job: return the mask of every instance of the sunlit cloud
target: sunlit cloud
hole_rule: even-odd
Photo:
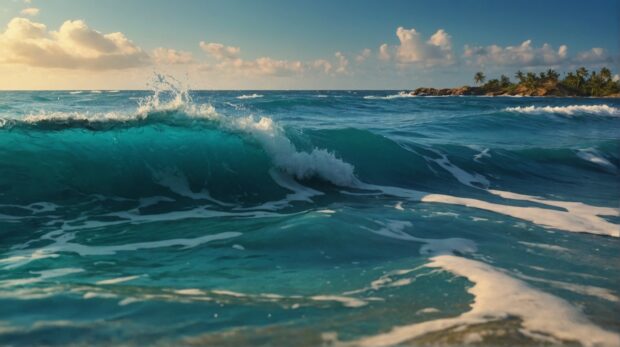
[[[122,33],[118,32],[105,34],[89,28],[83,20],[66,20],[57,31],[49,31],[44,24],[34,22],[28,19],[18,17],[12,19],[8,24],[6,30],[0,34],[0,63],[21,64],[36,67],[97,70],[122,69],[143,66],[150,64],[149,56]]]
[[[361,63],[368,59],[371,55],[371,50],[367,48],[364,48],[356,57],[356,62]]]
[[[379,48],[379,59],[386,60],[394,59],[398,64],[416,64],[424,66],[449,65],[455,62],[450,35],[442,29],[437,30],[429,39],[425,41],[416,29],[406,29],[403,27],[398,27],[396,31],[396,35],[400,41],[400,45],[392,46],[383,43]]]
[[[201,49],[209,55],[214,57],[219,60],[234,59],[239,57],[240,51],[240,47],[226,46],[220,43],[208,43],[201,41],[199,45]]]
[[[194,58],[191,52],[183,51],[172,49],[160,47],[155,49],[152,53],[152,57],[153,61],[157,64],[189,64],[194,62]]]
[[[40,11],[38,8],[31,7],[21,10],[20,13],[21,15],[30,16],[36,16],[38,15]]]
[[[470,46],[466,45],[464,51],[464,56],[470,64],[485,65],[514,66],[532,67],[544,65],[555,66],[567,61],[568,57],[568,46],[562,45],[556,49],[546,43],[539,47],[534,47],[531,40],[526,40],[519,45],[502,47],[498,45],[480,46]]]

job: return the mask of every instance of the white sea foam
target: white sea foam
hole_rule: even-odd
[[[475,297],[470,310],[456,317],[433,320],[415,324],[394,327],[388,332],[352,341],[349,345],[374,347],[399,345],[428,333],[441,331],[471,325],[502,320],[512,316],[521,318],[522,332],[535,339],[556,343],[563,341],[577,341],[586,346],[616,346],[620,344],[620,335],[602,329],[592,323],[566,301],[533,288],[522,282],[485,263],[451,255],[441,255],[432,258],[429,267],[438,268],[466,278],[475,285],[467,290]]]
[[[415,97],[417,96],[410,93],[411,92],[402,91],[395,94],[385,96],[381,96],[369,95],[363,97],[364,99],[373,100],[388,100],[402,98],[410,98]]]
[[[545,283],[557,288],[565,290],[579,294],[584,295],[595,297],[612,302],[619,302],[620,298],[608,289],[594,286],[571,283],[553,280],[544,279],[525,275],[521,274],[517,274],[516,276],[525,280],[535,282]]]
[[[519,241],[517,242],[526,246],[536,248],[555,251],[560,252],[567,252],[570,250],[569,249],[556,245],[545,244],[528,242],[523,241]]]
[[[343,186],[350,186],[356,183],[357,179],[354,174],[354,167],[338,158],[332,153],[324,149],[315,148],[310,152],[298,152],[290,140],[285,136],[284,132],[272,119],[265,117],[257,119],[251,116],[233,119],[230,124],[235,130],[249,134],[258,141],[277,167],[298,179],[305,179],[319,177],[336,185]]]
[[[134,275],[130,276],[120,277],[97,281],[96,284],[101,285],[117,284],[120,283],[131,281],[133,280],[141,277],[141,275]]]
[[[489,153],[490,149],[489,148],[485,148],[480,152],[478,154],[474,155],[473,160],[477,162],[480,162],[481,159],[486,157],[488,158],[492,156]]]
[[[600,152],[593,148],[587,148],[585,149],[580,149],[576,151],[576,155],[580,158],[584,160],[595,164],[600,166],[609,171],[615,173],[618,171],[617,167],[604,157]]]
[[[59,269],[54,269],[39,271],[30,272],[39,276],[35,277],[23,278],[18,279],[4,280],[0,281],[0,287],[5,287],[22,286],[44,281],[48,279],[53,278],[64,276],[84,271],[84,269],[76,268],[57,268]]]
[[[158,170],[150,168],[152,174],[155,182],[156,183],[167,188],[176,193],[182,196],[197,200],[204,199],[215,203],[222,206],[233,206],[219,200],[212,198],[208,191],[204,189],[196,193],[190,187],[187,177],[177,167],[168,167]]]
[[[253,94],[242,95],[235,97],[238,99],[250,99],[261,98],[264,96],[260,94],[253,93]]]
[[[440,158],[435,159],[428,157],[423,157],[428,161],[433,161],[445,170],[447,171],[462,184],[475,188],[488,188],[490,184],[487,178],[477,173],[470,174],[464,170],[453,164],[449,161],[446,155],[441,153],[437,151],[431,150],[440,156]]]
[[[423,197],[420,201],[452,204],[466,206],[485,210],[532,222],[546,228],[553,228],[573,232],[581,232],[620,237],[620,229],[617,224],[612,223],[599,216],[618,216],[619,210],[614,208],[592,206],[578,202],[569,202],[550,200],[498,190],[487,190],[491,193],[500,196],[505,199],[528,201],[545,205],[560,207],[566,210],[549,209],[535,206],[519,206],[498,204],[475,199],[436,194],[429,194]]]
[[[464,253],[474,253],[477,249],[476,244],[470,240],[459,238],[435,239],[415,237],[409,234],[404,231],[405,228],[410,228],[414,225],[408,221],[388,220],[384,222],[375,219],[376,223],[383,226],[382,228],[376,229],[365,227],[362,228],[379,235],[391,238],[408,241],[419,242],[424,244],[419,251],[421,254],[432,255],[457,252]]]
[[[551,209],[535,206],[520,206],[499,204],[471,198],[465,198],[440,194],[431,194],[426,192],[396,187],[358,183],[356,188],[379,191],[386,195],[418,201],[458,205],[485,210],[532,222],[546,228],[553,228],[571,232],[581,232],[620,237],[620,229],[618,225],[606,220],[600,216],[620,216],[620,210],[616,208],[592,206],[579,202],[549,200],[537,197],[497,190],[485,190],[488,192],[508,200],[522,200],[544,205],[559,207],[564,210]]]
[[[555,114],[571,116],[581,114],[603,115],[612,116],[620,116],[620,109],[604,104],[602,105],[581,105],[559,106],[525,106],[509,107],[505,109],[506,111],[519,113],[532,114]]]
[[[342,303],[344,307],[348,307],[355,308],[364,306],[368,303],[362,300],[350,297],[341,296],[333,295],[319,295],[310,297],[311,300],[318,301],[334,301]]]
[[[23,265],[31,261],[48,257],[57,257],[60,252],[76,253],[82,256],[111,255],[119,252],[179,246],[186,248],[191,248],[214,241],[223,240],[237,237],[243,234],[239,232],[225,232],[193,238],[182,238],[114,245],[87,245],[71,242],[75,237],[75,232],[63,232],[63,229],[45,234],[41,239],[51,240],[53,243],[34,250],[21,250],[13,252],[11,257],[0,260],[0,261],[9,264],[3,268],[8,269]]]

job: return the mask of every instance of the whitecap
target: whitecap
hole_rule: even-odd
[[[611,116],[620,116],[620,109],[604,104],[602,105],[580,105],[558,106],[525,106],[509,107],[505,109],[505,111],[528,114],[557,114],[571,116],[579,114],[604,115]]]
[[[238,99],[250,99],[261,98],[264,96],[260,94],[253,93],[253,94],[242,95],[235,97]]]
[[[410,98],[415,97],[417,96],[409,92],[404,91],[398,92],[400,93],[384,96],[368,95],[363,97],[364,99],[371,100],[387,100],[403,98]]]

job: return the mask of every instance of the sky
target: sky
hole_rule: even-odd
[[[493,1],[481,0],[444,1],[285,0],[242,1],[174,0],[0,0],[0,90],[41,89],[145,89],[154,74],[170,74],[195,89],[410,89],[422,86],[448,87],[472,84],[474,72],[483,71],[488,77],[513,76],[516,71],[541,71],[551,68],[564,72],[583,65],[592,70],[606,65],[617,75],[620,63],[620,1],[600,0]]]

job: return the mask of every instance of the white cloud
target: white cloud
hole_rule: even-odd
[[[355,58],[358,63],[361,63],[371,56],[371,50],[368,48],[366,48],[362,50]]]
[[[534,47],[531,40],[527,40],[516,46],[509,46],[503,47],[496,45],[484,46],[465,46],[464,57],[467,58],[469,63],[480,65],[491,65],[522,66],[526,67],[543,65],[552,66],[558,65],[568,60],[568,47],[562,44],[557,50],[545,42],[541,47]]]
[[[611,58],[604,49],[599,47],[595,47],[590,49],[590,50],[578,53],[575,58],[575,62],[578,63],[596,64],[601,63],[608,63],[613,62]]]
[[[390,60],[391,56],[389,52],[389,47],[388,45],[384,43],[379,48],[379,59],[387,61],[388,60]]]
[[[431,36],[428,40],[424,41],[419,33],[414,29],[406,29],[402,27],[398,27],[396,31],[396,35],[401,43],[397,46],[391,47],[386,44],[381,45],[379,49],[379,57],[383,60],[388,60],[393,57],[399,64],[419,64],[424,66],[447,65],[454,63],[454,56],[452,51],[451,36],[441,28]]]
[[[89,28],[84,21],[78,20],[64,22],[58,31],[48,31],[44,24],[33,22],[28,19],[16,17],[8,23],[6,30],[0,34],[0,63],[20,64],[37,67],[96,70],[122,69],[148,65],[150,61],[148,55],[120,32],[104,34]]]
[[[220,43],[208,43],[201,41],[199,45],[201,49],[211,56],[212,56],[219,60],[229,59],[233,59],[238,57],[240,53],[240,47],[226,46]]]
[[[252,60],[246,60],[239,57],[241,51],[239,47],[227,46],[220,43],[209,43],[202,41],[200,46],[208,55],[216,59],[217,63],[213,64],[203,64],[203,69],[213,71],[232,73],[238,73],[248,75],[286,76],[303,72],[304,68],[304,64],[299,61],[280,60],[269,57],[262,57]]]
[[[593,64],[611,62],[611,58],[603,48],[593,48],[587,51],[578,53],[574,58],[569,57],[568,52],[568,46],[562,45],[557,49],[546,43],[539,47],[534,47],[531,40],[527,40],[516,46],[510,46],[502,47],[498,45],[482,46],[465,46],[464,56],[470,64],[485,65],[510,66],[535,67],[540,66],[556,66],[564,64]]]
[[[313,62],[312,65],[315,69],[321,70],[326,74],[330,74],[333,68],[333,66],[328,60],[322,59],[318,59]]]
[[[348,73],[349,60],[340,52],[335,52],[335,57],[337,58],[338,62],[336,69],[336,73],[344,74]]]
[[[40,11],[38,8],[30,7],[22,10],[21,10],[20,14],[28,16],[34,16],[38,15]]]
[[[193,63],[194,59],[191,52],[182,51],[160,47],[153,50],[152,57],[155,63],[160,64],[186,64]]]

